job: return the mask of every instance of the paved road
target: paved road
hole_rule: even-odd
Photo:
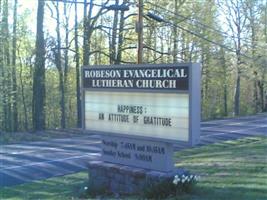
[[[78,172],[86,169],[86,163],[90,160],[97,160],[100,156],[100,145],[99,136],[94,134],[89,134],[85,136],[62,139],[54,139],[49,141],[35,142],[31,142],[9,145],[4,145],[0,147],[0,187],[15,185],[36,180]],[[242,137],[263,135],[267,137],[267,113],[259,115],[239,118],[202,122],[201,129],[201,140],[200,145],[204,145],[212,143],[241,138]],[[176,150],[187,148],[182,146],[177,146]]]

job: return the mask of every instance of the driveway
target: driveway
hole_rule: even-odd
[[[37,142],[30,142],[18,144],[5,145],[0,148],[0,186],[8,186],[15,185],[36,180],[78,172],[86,169],[86,163],[90,160],[97,160],[100,156],[100,143],[99,136],[93,135],[88,135],[88,136],[60,139],[55,139],[47,141]]]
[[[100,138],[97,134],[90,133],[81,137],[77,137],[61,139],[55,139],[47,141],[22,143],[9,145],[2,145],[0,148],[0,187],[15,185],[36,180],[44,179],[56,176],[60,176],[86,170],[88,161],[93,160],[98,160],[100,157]],[[218,120],[208,121],[201,123],[201,132],[200,143],[198,146],[229,140],[238,139],[243,137],[256,136],[267,136],[267,113],[258,115],[238,118]],[[186,148],[185,146],[175,146],[176,151]]]

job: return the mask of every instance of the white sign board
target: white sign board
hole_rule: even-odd
[[[164,64],[158,65],[154,64],[152,65],[122,65],[100,66],[84,67],[82,72],[83,88],[83,127],[87,130],[97,131],[98,133],[109,136],[120,136],[132,138],[141,138],[149,140],[182,143],[193,145],[199,142],[200,122],[200,64]]]
[[[146,137],[180,141],[188,142],[189,138],[189,98],[188,94],[163,93],[165,94],[157,93],[145,93],[129,92],[85,91],[85,127],[87,130],[102,131],[112,133],[119,133],[126,136],[142,136]]]

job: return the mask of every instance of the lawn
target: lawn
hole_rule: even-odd
[[[254,200],[258,199],[267,199],[267,137],[255,137],[253,138],[243,138],[243,139],[210,145],[199,148],[191,149],[180,152],[175,155],[177,167],[183,167],[193,172],[198,174],[202,177],[193,195],[189,195],[186,199],[202,199],[208,200],[214,199],[218,200],[231,199]]]
[[[184,150],[175,154],[175,162],[177,167],[182,167],[188,169],[193,173],[199,174],[201,178],[194,190],[189,194],[185,194],[178,197],[170,197],[169,200],[179,199],[188,200],[218,200],[222,199],[233,200],[267,200],[267,137],[251,137],[238,140],[204,146],[192,149]],[[0,189],[0,199],[53,199],[57,200],[74,199],[78,199],[79,195],[83,193],[84,187],[86,186],[87,176],[86,172],[79,173],[62,177],[58,177],[17,186]],[[140,199],[140,197],[124,197],[127,199]]]
[[[78,196],[78,194],[83,187],[88,176],[85,172],[75,174],[52,178],[46,180],[33,182],[11,187],[6,187],[0,190],[0,199],[2,200],[6,199],[19,200],[21,199],[26,200],[48,199],[55,200],[59,200],[72,199],[72,197]]]

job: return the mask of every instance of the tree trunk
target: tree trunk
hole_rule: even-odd
[[[3,123],[4,127],[4,130],[8,131],[12,131],[12,112],[11,108],[12,108],[11,90],[10,86],[12,86],[11,76],[10,65],[11,64],[10,57],[10,53],[9,38],[9,34],[8,13],[8,0],[4,0],[6,1],[3,1],[2,22],[1,26],[2,28],[1,33],[2,31],[2,42],[3,52],[2,57],[3,55],[3,60],[2,64],[3,64],[2,68],[3,68],[2,74],[3,84],[3,101],[4,119]]]
[[[237,75],[235,91],[234,102],[234,112],[235,116],[239,116],[240,114],[240,83],[241,69],[240,71],[241,65],[241,40],[240,36],[241,32],[238,32],[237,45],[236,55],[237,57]]]
[[[238,68],[237,74],[236,85],[235,89],[234,104],[234,112],[235,116],[239,116],[240,112],[240,72]]]
[[[178,34],[177,26],[173,26],[173,63],[176,63],[177,61],[178,48],[178,44],[177,40]],[[175,4],[174,7],[174,13],[177,13],[178,11],[178,4],[177,0],[175,0],[174,3]]]
[[[266,91],[265,106],[264,103],[264,98],[263,96],[265,95],[262,95],[262,111],[263,109],[266,113],[267,109],[267,91]],[[267,44],[267,23],[266,23],[265,24],[264,28],[265,40],[265,44]],[[265,8],[265,23],[266,21],[267,22],[267,3],[266,1]],[[266,70],[267,72],[266,68],[264,68],[263,79],[264,81],[266,76]],[[265,58],[267,57],[267,52],[265,48]],[[267,60],[265,59],[265,66],[267,66]],[[264,85],[266,84],[262,83],[263,84],[262,88],[264,88]]]
[[[66,126],[66,117],[65,102],[65,96],[64,81],[64,76],[62,71],[60,72],[59,73],[59,87],[61,94],[60,102],[61,114],[61,128],[65,128]]]
[[[88,66],[90,62],[90,41],[92,30],[90,30],[94,27],[91,27],[91,22],[93,7],[93,0],[90,0],[90,2],[88,16],[87,15],[87,0],[84,0],[84,27],[83,44],[83,64],[84,66]]]
[[[65,97],[64,78],[64,72],[61,60],[62,56],[61,55],[61,43],[60,24],[60,19],[59,6],[59,2],[57,2],[56,5],[56,18],[57,24],[56,28],[57,36],[57,49],[55,54],[56,62],[56,66],[58,70],[59,76],[59,81],[60,99],[60,104],[61,118],[60,123],[61,121],[61,128],[65,128],[66,124],[65,118],[66,120],[65,105]]]
[[[4,109],[4,77],[3,59],[3,39],[4,38],[0,37],[0,76],[1,74],[0,83],[0,91],[3,91],[1,92],[0,93],[0,111],[0,128],[4,130],[4,126],[5,120],[4,122],[5,116],[5,115],[3,111]],[[0,35],[3,35],[3,30],[2,23],[3,25],[2,18],[1,17],[0,30]],[[2,14],[2,1],[0,0],[0,18]]]
[[[116,43],[117,33],[118,17],[118,12],[120,11],[116,10],[114,11],[113,26],[112,33],[111,44],[110,51],[111,49],[110,56],[110,64],[114,64],[116,59]],[[116,3],[114,4],[118,5],[119,1],[117,0],[116,1]]]
[[[77,126],[78,128],[81,127],[82,123],[81,114],[81,99],[80,82],[80,59],[78,43],[78,23],[77,8],[77,4],[76,2],[75,4],[75,51],[76,69],[76,92],[77,110]],[[77,0],[75,1],[77,2]]]
[[[164,46],[165,44],[163,40],[161,40],[161,52],[164,52]],[[161,62],[164,63],[164,55],[161,55]],[[162,35],[163,37],[163,34]]]
[[[44,14],[44,8],[45,2],[42,0],[38,0],[37,22],[36,43],[36,56],[34,69],[33,84],[33,127],[35,131],[39,130],[43,130],[45,127],[45,108],[44,110],[45,104],[45,45],[43,28]]]
[[[228,116],[228,102],[227,104],[228,99],[227,86],[228,85],[227,82],[227,66],[225,56],[225,52],[222,47],[220,50],[221,57],[221,61],[223,69],[223,85],[224,83],[223,90],[223,100],[224,104],[223,102],[224,108],[224,116]]]
[[[180,56],[182,60],[182,62],[185,62],[186,60],[186,43],[185,34],[183,30],[181,34],[181,41],[182,39],[181,44],[182,42],[181,46],[182,44],[181,56]]]
[[[240,91],[241,85],[240,87],[241,81],[240,83],[241,75],[241,68],[242,70],[241,61],[241,55],[242,57],[241,50],[241,46],[242,48],[241,41],[241,37],[242,33],[244,30],[247,18],[246,14],[244,12],[244,6],[245,6],[243,1],[236,0],[232,0],[230,1],[226,1],[227,15],[227,19],[229,27],[231,31],[235,49],[236,61],[236,71],[237,75],[236,78],[236,82],[234,98],[234,115],[236,116],[240,115]]]
[[[64,114],[65,114],[64,119],[64,129],[66,126],[66,102],[68,102],[67,95],[67,84],[69,68],[69,60],[68,56],[69,46],[69,17],[67,13],[67,5],[65,1],[64,3],[64,7],[65,25],[65,46],[66,48],[64,52],[64,71],[63,75],[64,75],[63,82],[63,86],[64,90],[63,91],[61,91],[65,93],[62,95],[64,99],[63,98]]]
[[[20,61],[20,67],[19,76],[21,88],[21,94],[22,98],[23,110],[24,114],[23,112],[24,118],[24,128],[27,132],[28,128],[28,116],[26,103],[25,98],[24,86],[22,74],[23,68],[22,62],[20,57],[19,59]]]
[[[122,59],[122,50],[123,40],[123,36],[124,20],[125,22],[124,17],[124,11],[121,11],[120,16],[119,32],[118,45],[117,50],[118,48],[117,52],[116,61],[115,59],[115,64],[120,64],[120,63]],[[126,0],[124,0],[123,3],[126,3]]]
[[[228,116],[228,106],[227,102],[228,96],[227,89],[227,85],[225,82],[224,87],[224,116]]]
[[[264,92],[265,84],[264,80],[266,79],[267,70],[266,65],[267,67],[267,51],[265,48],[265,60],[263,66],[262,81],[260,85],[261,85],[260,89],[261,109],[264,113],[265,112],[267,111],[267,92],[265,89],[265,98],[264,96]],[[267,44],[267,23],[264,23],[264,32],[265,44]],[[267,22],[267,6],[267,2],[266,0],[265,7],[264,16],[265,22],[266,22]]]
[[[248,4],[248,12],[250,24],[251,34],[251,43],[252,59],[253,61],[250,66],[251,68],[252,70],[254,66],[255,68],[254,64],[256,53],[256,40],[255,23],[255,17],[254,12],[255,14],[254,6],[255,6],[253,2],[249,3]],[[255,113],[258,113],[259,111],[259,103],[258,86],[258,70],[254,68],[254,96],[254,109]]]
[[[154,30],[155,29],[151,28],[146,32],[148,32],[147,34],[148,36],[146,42],[147,46],[150,47],[152,46],[152,40],[153,38]],[[146,58],[144,59],[144,63],[145,63],[149,62],[151,58],[150,57],[151,55],[151,51],[147,50],[146,54]]]
[[[13,32],[12,51],[12,72],[13,90],[13,106],[12,104],[13,110],[13,131],[15,131],[15,133],[18,129],[18,119],[17,100],[17,87],[16,68],[16,60],[17,38],[17,1],[19,0],[14,0],[14,4],[13,23]]]
[[[153,40],[154,38],[153,44],[153,48],[156,49],[157,49],[157,29],[154,30],[154,35]],[[156,61],[157,59],[157,54],[155,50],[153,53],[153,60]]]
[[[83,15],[84,13],[83,20],[84,20],[83,23],[83,31],[84,29],[83,36],[83,65],[86,66],[89,64],[89,49],[88,44],[89,46],[88,30],[88,25],[87,20],[88,22],[87,15],[87,0],[84,0],[84,11]]]

